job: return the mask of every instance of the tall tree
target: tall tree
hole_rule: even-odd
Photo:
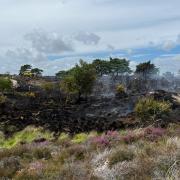
[[[153,75],[154,75],[158,74],[159,70],[153,63],[150,62],[152,61],[148,61],[148,62],[141,63],[136,66],[136,69],[135,74],[141,75],[139,76],[142,77],[146,79],[147,78]]]
[[[32,66],[28,64],[24,64],[26,65],[21,66],[19,73],[19,75],[24,75],[25,72],[30,71],[31,71]]]
[[[33,76],[37,77],[42,75],[43,70],[38,68],[33,68],[35,69],[31,69],[31,74],[32,72]]]
[[[67,76],[65,76],[61,84],[62,89],[66,91],[68,94],[72,94],[74,93],[78,94],[78,99],[80,99],[81,95],[85,95],[86,96],[91,93],[93,86],[94,83],[96,78],[96,73],[93,65],[87,63],[82,60],[80,60],[80,63],[75,66],[75,67],[70,70],[69,71]]]
[[[106,74],[106,75],[110,73],[110,68],[109,61],[102,60],[98,59],[94,60],[92,64],[94,67],[98,76],[99,74],[101,76]]]
[[[110,62],[108,63],[110,63],[111,71],[112,75],[115,76],[122,75],[126,73],[130,73],[132,72],[129,66],[129,61],[125,59],[114,58],[110,58]]]

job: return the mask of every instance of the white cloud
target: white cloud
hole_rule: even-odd
[[[162,73],[167,71],[177,73],[180,68],[180,54],[177,54],[171,57],[160,57],[156,58],[151,62],[155,63],[156,66],[160,68],[161,72]]]
[[[71,65],[70,60],[66,61],[61,59],[53,62],[47,60],[47,55],[58,54],[68,54],[72,57],[78,57],[78,54],[92,52],[119,49],[131,49],[141,47],[148,46],[150,41],[153,42],[159,48],[170,51],[175,46],[180,43],[180,38],[177,39],[180,27],[180,10],[179,12],[180,0],[174,0],[169,1],[159,0],[137,0],[139,1],[129,0],[124,1],[118,0],[59,0],[31,0],[27,1],[21,0],[8,0],[4,1],[0,0],[0,23],[1,27],[0,32],[0,46],[1,58],[0,60],[2,73],[6,70],[14,72],[16,66],[27,62],[42,66],[51,74],[56,66],[60,66],[64,67],[66,63]],[[44,29],[42,33],[37,32],[29,33],[34,29]],[[30,43],[27,43],[23,38],[24,34],[30,34],[26,36]],[[77,34],[75,43],[73,34]],[[46,62],[46,66],[39,62]],[[49,68],[45,67],[49,65]],[[22,50],[17,50],[19,48]]]
[[[168,51],[172,49],[176,46],[176,43],[175,42],[171,40],[166,40],[168,41],[163,42],[162,47],[161,47],[163,50]]]
[[[54,33],[50,34],[48,34],[42,31],[36,30],[32,31],[34,32],[25,35],[25,39],[29,41],[31,43],[32,47],[33,48],[39,52],[43,52],[47,54],[49,53],[53,54],[57,54],[65,52],[73,51],[72,42],[68,42],[68,40],[64,40],[63,38],[58,35]]]
[[[92,44],[97,45],[99,42],[101,38],[97,35],[94,33],[84,32],[80,32],[78,33],[73,37],[76,39],[76,40],[82,42],[87,45]]]

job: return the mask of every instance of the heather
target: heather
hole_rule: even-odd
[[[101,133],[93,132],[71,135],[67,133],[62,133],[58,136],[47,136],[47,132],[41,128],[29,127],[19,132],[20,134],[30,130],[34,136],[34,131],[39,135],[34,138],[31,138],[27,141],[23,141],[23,139],[13,146],[6,148],[4,145],[9,138],[2,139],[0,151],[0,175],[2,178],[19,179],[73,179],[77,180],[82,179],[108,179],[172,179],[179,179],[180,175],[180,153],[180,125],[176,124],[170,124],[167,128],[163,128],[150,126],[145,128],[129,128],[125,130],[108,131]],[[2,132],[1,135],[3,137]]]

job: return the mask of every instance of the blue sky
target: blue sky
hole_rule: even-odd
[[[8,72],[17,73],[20,66],[27,63],[40,68],[44,69],[44,73],[48,75],[52,75],[56,72],[63,69],[67,69],[71,67],[81,59],[91,62],[94,58],[102,58],[107,59],[111,56],[112,57],[126,58],[131,60],[130,66],[134,69],[138,62],[150,60],[161,68],[161,72],[170,71],[176,73],[180,68],[180,0],[174,0],[169,1],[163,0],[140,0],[136,1],[132,0],[75,0],[31,0],[27,1],[21,0],[0,0],[0,22],[1,26],[0,33],[0,73]]]

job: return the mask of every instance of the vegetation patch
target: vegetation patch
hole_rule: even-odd
[[[167,115],[171,110],[171,104],[167,102],[163,101],[158,101],[148,97],[149,98],[143,98],[139,100],[135,107],[135,112],[137,117],[143,122],[154,122],[157,118],[161,118],[163,115]]]
[[[11,137],[5,140],[2,146],[2,147],[7,148],[11,148],[15,146],[20,143],[30,143],[38,139],[44,139],[49,140],[53,139],[53,134],[41,128],[36,128],[32,126],[30,126],[21,131],[16,133]]]

